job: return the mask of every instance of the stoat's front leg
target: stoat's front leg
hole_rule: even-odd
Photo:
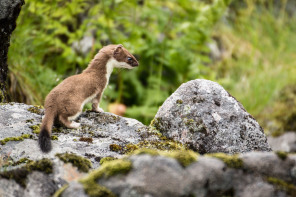
[[[99,106],[102,94],[103,93],[100,93],[93,99],[92,104],[92,111],[97,112],[103,112],[105,111],[101,108]]]

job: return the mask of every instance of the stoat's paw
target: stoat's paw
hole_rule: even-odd
[[[78,123],[73,121],[70,125],[70,127],[75,128],[76,128],[80,127],[80,123]]]
[[[96,112],[104,112],[104,110],[102,108],[98,107],[97,107],[95,111]]]

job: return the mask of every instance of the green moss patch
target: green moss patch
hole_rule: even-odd
[[[22,164],[31,162],[33,161],[27,158],[22,158],[12,164],[12,166],[16,166]]]
[[[25,123],[33,123],[34,119],[29,119],[25,121],[27,122]]]
[[[197,161],[198,154],[193,151],[189,150],[184,150],[166,151],[162,151],[158,150],[148,149],[143,148],[143,149],[136,150],[133,154],[136,155],[144,154],[148,154],[154,156],[155,156],[159,155],[173,158],[177,160],[183,167],[187,167],[188,166],[192,163],[196,161]]]
[[[282,160],[284,160],[288,157],[288,153],[283,151],[278,151],[274,152],[276,153],[278,157]]]
[[[175,102],[178,104],[183,104],[183,101],[180,99],[179,99]]]
[[[89,143],[93,143],[93,138],[89,137],[82,137],[78,140],[81,141]]]
[[[38,134],[40,133],[40,124],[36,124],[38,125],[33,125],[28,128],[32,129],[33,133]]]
[[[90,197],[115,197],[115,195],[107,188],[98,184],[94,181],[88,180],[90,181],[82,182],[81,182],[83,186],[85,191],[88,195]]]
[[[115,196],[110,190],[103,186],[99,185],[96,181],[100,178],[107,178],[114,175],[122,173],[126,173],[130,171],[132,167],[132,163],[129,161],[121,159],[117,160],[116,160],[103,163],[103,165],[97,169],[91,172],[88,176],[84,178],[79,181],[83,186],[87,194],[92,197]]]
[[[186,150],[187,148],[182,143],[174,141],[175,140],[168,139],[159,132],[156,130],[152,130],[152,131],[145,133],[144,139],[145,139],[145,135],[146,136],[147,139],[147,135],[153,138],[156,138],[156,140],[148,140],[143,140],[136,144],[128,144],[122,147],[122,153],[127,154],[132,153],[136,150],[141,149],[151,149],[165,151],[182,150]]]
[[[148,154],[154,156],[159,155],[159,151],[158,151],[154,149],[142,148],[140,149],[139,149],[133,152],[132,154],[135,155]]]
[[[62,161],[65,163],[70,163],[74,166],[78,168],[79,171],[84,172],[88,172],[89,170],[92,166],[91,162],[87,159],[72,153],[64,153],[62,154],[58,154],[54,155],[56,156]]]
[[[101,164],[99,165],[102,165],[106,162],[115,160],[118,158],[110,157],[105,157],[101,159],[99,163]]]
[[[165,151],[180,150],[186,150],[186,146],[185,148],[183,144],[170,140],[165,137],[159,137],[158,135],[158,140],[150,140],[152,141],[145,140],[138,142],[140,143],[134,144],[121,145],[115,144],[110,144],[109,147],[111,151],[117,152],[121,154],[133,154],[133,152],[139,149],[146,149],[161,150]]]
[[[280,190],[286,191],[286,192],[292,196],[296,196],[296,186],[292,184],[286,182],[286,181],[273,177],[268,177],[267,179],[267,183],[268,182],[272,184],[278,188]]]
[[[162,121],[161,118],[155,118],[151,121],[150,126],[151,127],[153,127],[157,130],[161,132],[161,127],[162,129],[161,125]]]
[[[62,194],[69,186],[70,185],[66,184],[63,186],[55,192],[55,194],[51,197],[60,197]]]
[[[63,133],[61,126],[60,128],[54,127],[52,128],[52,132],[59,133]]]
[[[147,140],[142,141],[137,144],[138,148],[144,148],[160,150],[165,150],[169,151],[174,150],[185,150],[186,148],[184,145],[178,142],[172,141],[174,140],[169,140],[165,138],[162,139],[154,141],[145,141]]]
[[[58,137],[54,135],[52,135],[51,138],[51,140],[58,140]]]
[[[243,160],[238,157],[238,155],[230,155],[223,153],[209,153],[211,154],[206,154],[206,156],[214,157],[219,159],[223,161],[228,167],[233,168],[242,168],[243,166]]]
[[[110,144],[109,147],[111,151],[118,152],[122,151],[122,147],[120,145],[114,144]]]
[[[190,150],[183,150],[181,151],[176,151],[168,152],[164,152],[162,155],[174,158],[184,167],[190,166],[189,165],[197,160],[198,155],[194,152]]]
[[[25,139],[31,138],[32,140],[33,136],[34,135],[27,134],[23,134],[23,135],[16,137],[9,137],[2,140],[0,140],[0,144],[3,145],[5,145],[7,142],[12,141],[23,141]]]
[[[27,109],[29,112],[34,113],[41,115],[42,113],[41,109],[43,109],[43,106],[35,105],[34,106]]]
[[[24,187],[26,187],[26,182],[25,182],[28,175],[33,171],[40,171],[45,173],[48,174],[52,173],[53,166],[52,162],[48,159],[44,159],[37,161],[33,161],[29,162],[24,166],[18,169],[13,170],[4,172],[1,172],[0,175],[1,178],[9,179],[13,179],[19,184]]]

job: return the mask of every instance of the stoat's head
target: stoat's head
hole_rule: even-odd
[[[107,46],[102,49],[103,52],[109,50],[107,49],[111,49],[111,51],[110,58],[108,63],[111,64],[112,64],[113,67],[118,68],[124,68],[131,69],[138,66],[139,64],[135,57],[127,50],[123,47],[124,46],[120,44],[118,45],[111,45]]]

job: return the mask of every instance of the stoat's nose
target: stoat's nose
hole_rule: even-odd
[[[138,61],[134,61],[132,65],[134,67],[140,66],[139,65]]]

